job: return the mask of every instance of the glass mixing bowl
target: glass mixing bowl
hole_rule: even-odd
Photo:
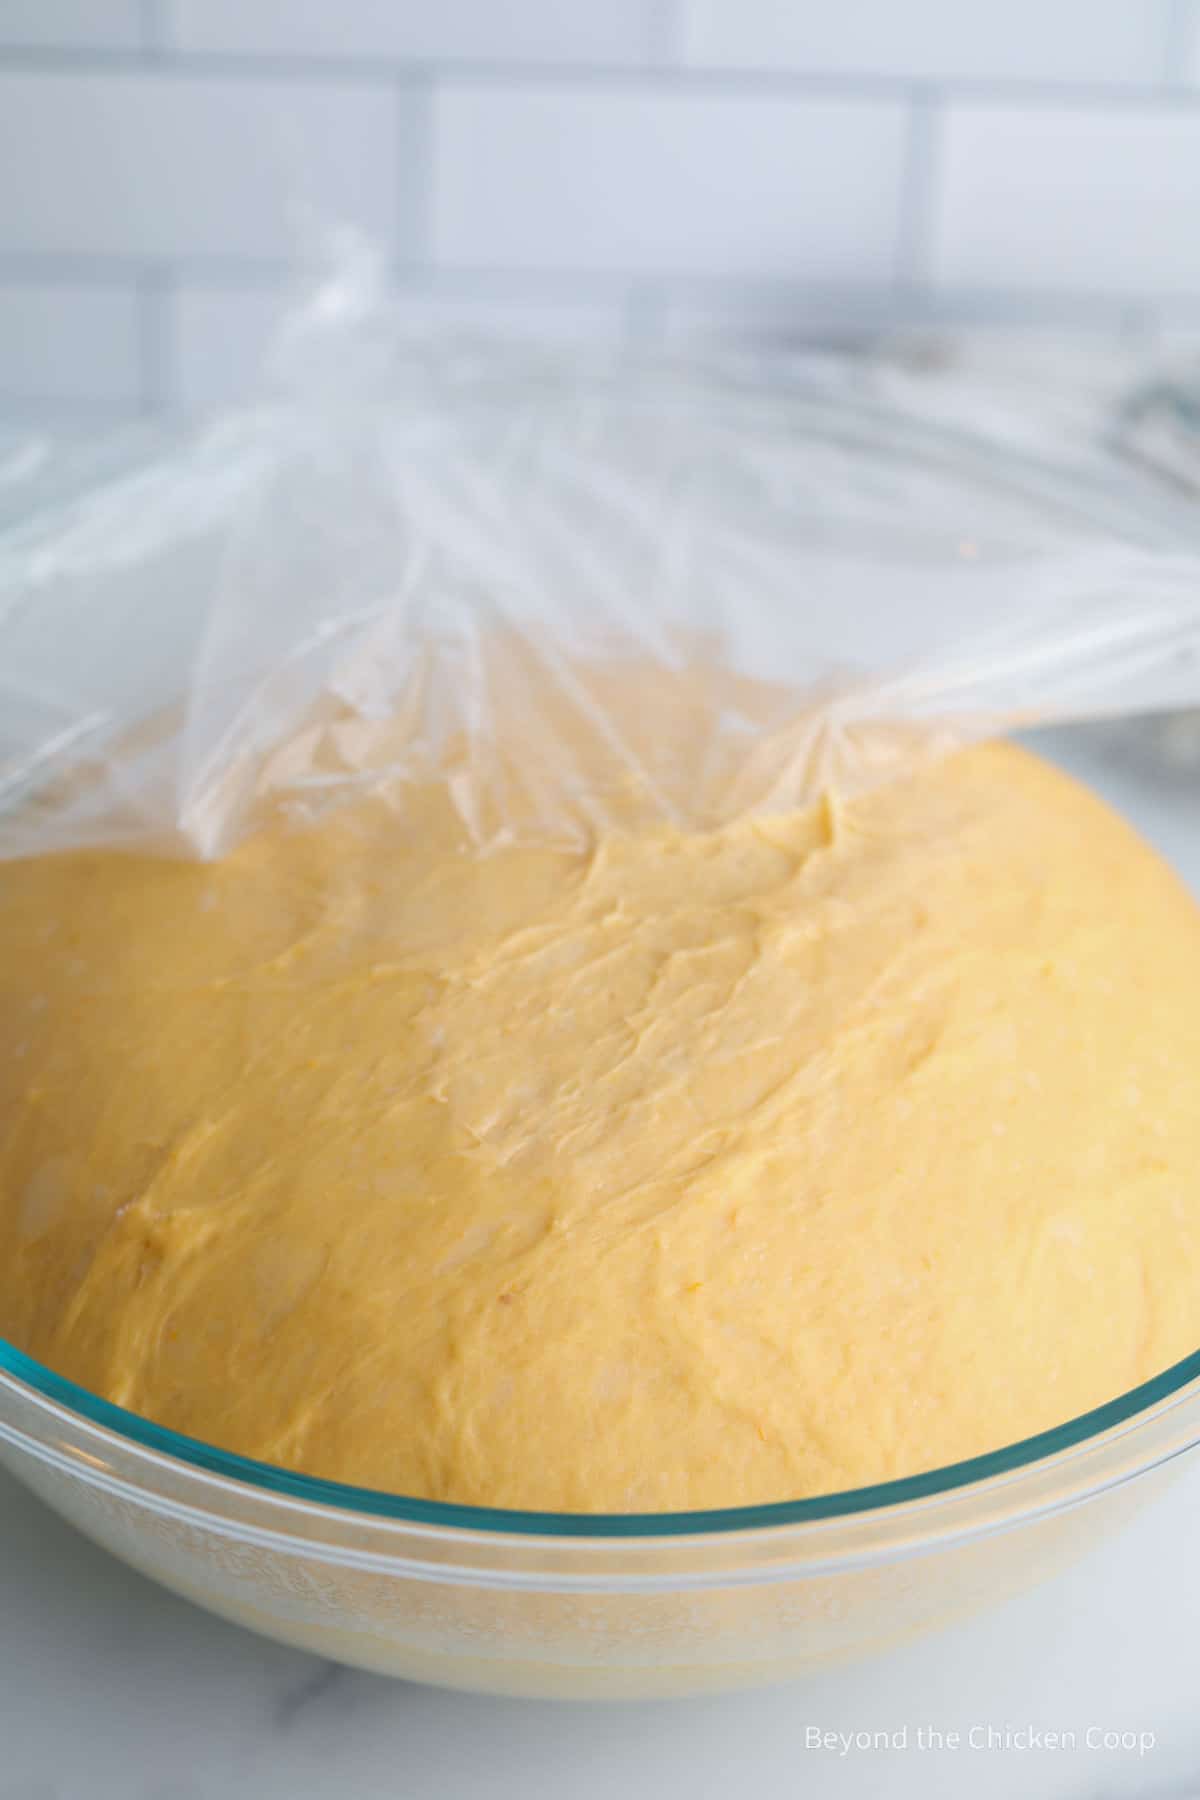
[[[779,1505],[683,1514],[577,1515],[513,1512],[437,1504],[303,1477],[189,1440],[102,1401],[0,1342],[0,1461],[64,1518],[136,1569],[222,1616],[327,1658],[408,1679],[508,1695],[581,1697],[678,1695],[769,1682],[887,1648],[1028,1587],[1090,1546],[1157,1490],[1200,1436],[1200,1352],[1126,1395],[1051,1431],[972,1460],[888,1484]]]
[[[1200,1438],[1200,1353],[1093,1412],[992,1454],[884,1485],[776,1505],[698,1513],[603,1516],[510,1512],[439,1504],[302,1477],[187,1439],[103,1401],[0,1341],[0,1463],[81,1531],[143,1573],[222,1616],[337,1661],[420,1681],[505,1694],[564,1697],[669,1695],[752,1685],[876,1652],[999,1600],[1064,1565],[1150,1497]],[[988,442],[965,430],[953,410],[920,426],[863,401],[854,389],[835,404],[818,384],[796,424],[846,460],[872,451],[871,475],[954,474],[954,529],[974,552],[976,516],[1003,521],[1016,542],[1018,521],[1031,519],[1050,542],[1082,523],[1149,547],[1196,544],[1197,515],[1134,469],[1097,456],[1083,466],[1005,439],[1006,415]],[[163,583],[151,567],[145,625],[163,617]],[[88,655],[98,645],[91,594],[78,635]],[[113,582],[133,579],[122,562]]]

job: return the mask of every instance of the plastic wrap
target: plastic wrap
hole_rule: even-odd
[[[63,458],[18,444],[0,458],[0,856],[103,844],[213,857],[248,830],[268,799],[313,813],[369,786],[402,809],[413,782],[444,780],[475,844],[580,840],[605,827],[662,822],[703,825],[887,778],[931,750],[1015,725],[1200,702],[1200,528],[1191,508],[1153,493],[1098,452],[1065,462],[1034,456],[1005,412],[1002,429],[914,377],[826,357],[669,363],[594,353],[409,340],[394,324],[369,275],[350,267],[288,322],[259,401],[200,429]]]

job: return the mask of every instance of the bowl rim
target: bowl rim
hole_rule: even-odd
[[[166,1457],[189,1470],[237,1483],[261,1496],[379,1521],[477,1535],[499,1542],[536,1537],[554,1540],[680,1541],[700,1536],[729,1538],[785,1527],[864,1521],[876,1513],[954,1497],[1001,1477],[1038,1472],[1056,1458],[1085,1455],[1117,1427],[1149,1424],[1166,1402],[1178,1403],[1192,1383],[1200,1381],[1200,1348],[1139,1385],[1058,1425],[984,1453],[904,1477],[801,1499],[695,1511],[573,1513],[478,1506],[419,1498],[308,1475],[237,1454],[168,1428],[108,1400],[57,1373],[0,1337],[0,1371],[37,1396],[138,1449]],[[1141,1465],[1148,1468],[1164,1459],[1158,1449]]]

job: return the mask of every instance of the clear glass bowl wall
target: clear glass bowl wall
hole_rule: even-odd
[[[572,1698],[677,1695],[770,1682],[882,1650],[969,1614],[1034,1583],[1087,1549],[1153,1495],[1200,1436],[1200,1355],[1085,1418],[984,1458],[892,1484],[809,1501],[719,1513],[596,1517],[487,1512],[358,1491],[245,1462],[125,1414],[9,1351],[0,1349],[0,1461],[65,1519],[138,1570],[217,1614],[326,1658],[409,1679],[504,1694]]]

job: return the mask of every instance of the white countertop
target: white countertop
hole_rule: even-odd
[[[370,1800],[515,1800],[733,1796],[904,1796],[1041,1800],[1185,1800],[1200,1795],[1200,1712],[1196,1697],[1196,1648],[1200,1641],[1200,1457],[1171,1490],[1121,1534],[1050,1584],[968,1624],[874,1662],[769,1692],[646,1705],[515,1702],[436,1692],[336,1668],[213,1619],[130,1573],[49,1514],[8,1477],[0,1474],[0,1800]],[[1069,745],[1065,756],[1137,820],[1200,889],[1200,779],[1148,782],[1129,765],[1097,762]],[[888,1750],[811,1747],[809,1733],[905,1732],[908,1743]],[[1030,1730],[1075,1735],[1074,1749],[1025,1744]],[[930,1731],[960,1735],[961,1748],[926,1748]],[[1132,1749],[1094,1743],[1104,1733],[1130,1734]],[[1009,1747],[972,1748],[991,1728]]]

